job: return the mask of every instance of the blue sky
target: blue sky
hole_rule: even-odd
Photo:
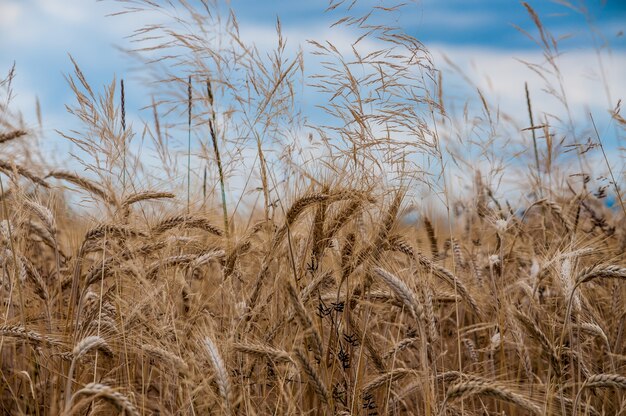
[[[511,27],[515,25],[531,31],[533,26],[520,1],[511,0],[421,0],[409,5],[397,23],[411,34],[425,43],[440,43],[473,46],[486,46],[511,52],[515,49],[533,48],[532,42]],[[306,26],[313,24],[312,16],[316,16],[315,20],[332,21],[318,13],[327,6],[327,1],[309,1],[305,2],[291,1],[232,1],[240,20],[253,22],[272,21],[277,14],[282,17],[285,25]],[[587,36],[586,17],[582,14],[560,4],[546,0],[527,1],[540,15],[548,27],[558,34],[570,33],[576,35],[571,42],[564,42],[568,46],[592,46]],[[602,28],[604,35],[611,39],[612,48],[626,48],[624,37],[615,37],[623,29],[626,18],[626,2],[621,0],[591,1],[581,3],[574,0],[573,5],[581,10],[586,9],[593,23]]]
[[[126,78],[129,91],[128,113],[136,126],[151,116],[137,110],[148,102],[137,78],[138,71],[117,47],[130,47],[127,36],[152,17],[134,15],[115,17],[104,17],[123,8],[114,1],[70,0],[0,0],[0,73],[6,73],[15,60],[17,73],[14,85],[14,108],[22,112],[28,126],[35,126],[35,98],[40,98],[44,118],[44,139],[53,150],[60,141],[55,129],[68,130],[75,122],[65,111],[65,105],[73,102],[73,96],[63,76],[73,71],[68,54],[74,57],[93,86],[99,88],[109,83],[113,76]],[[513,26],[518,26],[535,36],[537,32],[521,2],[509,0],[424,0],[412,3],[401,13],[396,15],[397,23],[427,46],[444,74],[446,101],[460,110],[467,99],[476,101],[475,89],[479,87],[498,110],[520,116],[520,126],[525,127],[525,103],[523,99],[523,82],[528,81],[538,109],[562,117],[562,108],[549,97],[542,95],[543,82],[518,60],[539,63],[543,60],[541,49]],[[596,115],[601,131],[611,138],[608,143],[609,149],[617,149],[620,145],[611,134],[610,120],[606,110],[626,95],[626,4],[623,0],[571,1],[576,7],[588,10],[590,19],[566,6],[564,1],[533,0],[529,2],[555,37],[561,38],[563,77],[575,117],[583,119],[590,110]],[[231,4],[247,37],[262,45],[273,45],[275,20],[278,15],[289,43],[305,45],[308,38],[335,38],[351,34],[326,29],[336,16],[323,13],[328,1],[267,1],[233,0]],[[444,56],[464,70],[475,84],[469,86],[446,62]],[[616,151],[613,159],[623,171],[623,160]],[[611,88],[604,89],[601,80],[603,72]],[[598,55],[602,58],[603,68],[599,70]],[[305,102],[305,110],[313,107]]]
[[[108,14],[120,10],[122,5],[113,1],[71,0],[0,0],[0,71],[6,73],[14,60],[17,64],[16,91],[20,108],[27,113],[28,104],[38,94],[45,112],[58,117],[63,111],[63,105],[72,97],[63,76],[72,70],[67,54],[72,54],[95,85],[104,84],[114,75],[123,76],[132,66],[116,46],[129,46],[126,36],[141,23],[135,15],[123,17],[104,17]],[[483,51],[509,58],[539,51],[536,45],[512,26],[516,25],[535,34],[534,27],[521,3],[514,0],[423,0],[410,4],[398,19],[399,24],[428,47],[456,51],[463,48],[468,52]],[[322,13],[328,4],[326,0],[288,1],[233,0],[231,4],[237,14],[241,27],[266,28],[273,30],[276,16],[280,17],[288,38],[290,29],[316,36],[332,21],[334,16]],[[578,52],[587,51],[594,45],[584,16],[556,2],[544,0],[530,2],[546,25],[557,36],[572,35],[563,41],[564,50]],[[584,2],[600,35],[609,42],[614,54],[622,54],[626,49],[626,3],[622,0],[593,0]],[[624,84],[625,75],[614,82]]]

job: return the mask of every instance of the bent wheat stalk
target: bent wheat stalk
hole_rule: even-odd
[[[66,414],[71,415],[77,412],[89,402],[101,398],[107,401],[125,412],[130,416],[139,416],[140,414],[136,408],[128,398],[122,394],[114,390],[110,387],[104,384],[96,383],[89,383],[83,388],[79,390],[72,396],[71,401],[66,408]],[[73,407],[71,406],[79,396],[88,396],[88,400],[87,403],[81,402],[76,403]]]
[[[576,416],[579,402],[583,392],[587,388],[616,388],[626,390],[626,377],[616,374],[596,374],[587,378],[581,387],[576,396],[573,407],[573,416]]]
[[[443,415],[447,404],[453,400],[459,398],[477,395],[494,397],[499,400],[514,404],[526,410],[535,415],[541,415],[543,410],[529,399],[518,393],[513,392],[507,388],[500,386],[495,383],[485,380],[475,378],[468,381],[462,382],[454,385],[447,390],[446,396],[439,415]]]

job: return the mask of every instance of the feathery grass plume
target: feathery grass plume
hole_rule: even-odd
[[[447,404],[455,399],[477,395],[482,396],[489,396],[505,402],[511,403],[535,415],[541,415],[543,413],[540,407],[528,398],[524,397],[522,394],[516,393],[503,386],[501,386],[494,382],[488,380],[474,379],[458,383],[450,387],[446,392],[446,396],[440,414],[443,414]]]
[[[28,179],[34,183],[41,186],[45,188],[49,188],[49,185],[41,178],[31,172],[26,168],[22,166],[18,165],[14,163],[10,163],[2,160],[0,160],[0,171],[7,173],[15,173]]]
[[[227,370],[217,347],[209,336],[205,336],[203,340],[204,345],[215,371],[216,380],[223,403],[223,407],[226,413],[227,414],[231,414],[231,388],[230,381]]]
[[[263,345],[256,344],[242,343],[237,343],[232,345],[232,347],[235,351],[259,357],[268,359],[275,363],[289,363],[293,361],[286,351],[280,350]]]
[[[3,143],[19,138],[28,134],[26,130],[17,129],[4,133],[0,133],[0,144]]]
[[[97,399],[103,399],[112,404],[118,409],[124,412],[129,416],[140,416],[139,412],[129,399],[121,393],[114,390],[110,387],[104,384],[98,383],[89,383],[79,390],[72,396],[71,401],[66,407],[66,414],[72,415],[78,412],[88,404]],[[82,396],[87,396],[87,398],[80,401],[76,401]]]
[[[615,194],[617,195],[617,199],[622,209],[623,214],[626,216],[626,208],[623,197],[613,172],[613,168],[611,166],[607,157],[601,137],[599,133],[592,113],[589,112],[590,119],[597,139],[597,143],[599,146],[608,170],[614,190]]]
[[[45,178],[51,177],[69,182],[85,190],[101,199],[103,201],[111,205],[117,205],[117,202],[114,196],[114,193],[107,192],[93,182],[70,172],[56,170],[49,173]]]
[[[305,352],[298,348],[297,347],[294,351],[295,358],[306,375],[309,381],[312,385],[317,395],[319,396],[323,403],[328,403],[330,395],[328,389],[319,374],[311,364],[306,356]]]

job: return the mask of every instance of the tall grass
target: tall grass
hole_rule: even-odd
[[[77,64],[68,80],[77,102],[68,109],[82,122],[82,129],[60,132],[74,144],[84,172],[55,169],[26,152],[3,152],[0,161],[0,262],[1,266],[0,409],[7,414],[211,414],[476,415],[491,414],[606,415],[626,413],[625,387],[626,211],[606,207],[608,188],[594,190],[589,175],[577,182],[559,176],[557,152],[565,148],[552,143],[552,124],[536,125],[541,110],[526,87],[525,97],[533,140],[527,148],[530,200],[518,205],[500,196],[488,177],[475,170],[472,193],[458,192],[447,178],[449,163],[464,159],[445,135],[454,110],[444,108],[442,78],[424,45],[398,28],[379,23],[402,7],[375,8],[361,14],[342,2],[330,2],[329,13],[340,14],[335,26],[353,29],[359,37],[348,56],[331,42],[310,41],[329,69],[306,79],[303,51],[290,56],[278,21],[276,50],[267,56],[241,38],[234,14],[222,15],[215,4],[170,3],[178,13],[172,28],[152,24],[134,33],[141,52],[164,53],[149,64],[161,71],[161,88],[151,107],[154,120],[143,129],[161,163],[159,176],[146,167],[131,144],[132,127],[126,124],[128,105],[118,98],[115,81],[100,94],[93,90]],[[319,135],[310,145],[286,138],[305,127],[294,117],[298,82],[311,83],[327,100],[322,110],[333,116],[326,125],[309,126]],[[23,149],[34,136],[3,103],[0,109],[0,149]],[[554,40],[532,8],[526,5],[558,84],[553,91],[567,103],[560,79]],[[442,212],[419,204],[416,187],[438,195],[444,203]],[[171,10],[152,1],[123,2],[131,12]],[[481,92],[486,130],[495,134],[496,115]],[[611,172],[617,205],[623,173]],[[169,146],[179,132],[186,140],[180,150]],[[10,96],[12,71],[0,86]],[[206,97],[193,89],[194,82],[206,85]],[[590,152],[581,150],[574,158],[584,164]],[[89,209],[79,208],[77,194],[89,203]],[[195,168],[208,165],[202,180]]]

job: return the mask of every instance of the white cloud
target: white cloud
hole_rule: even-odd
[[[544,91],[545,83],[539,76],[520,61],[539,64],[545,61],[541,51],[505,51],[493,49],[473,47],[459,47],[448,45],[432,45],[436,63],[441,68],[448,67],[443,59],[444,55],[465,71],[467,75],[486,96],[491,103],[499,105],[501,110],[526,121],[524,82],[528,82],[535,111],[549,113],[562,117],[566,116],[564,106],[552,96]],[[611,54],[601,53],[604,71],[611,98],[609,102],[602,79],[596,51],[592,50],[568,51],[557,59],[562,76],[566,97],[575,118],[585,117],[587,110],[605,110],[615,105],[620,98],[626,98],[626,55],[625,51],[615,51]],[[444,79],[444,84],[464,85],[459,76],[451,71],[446,71],[448,82]],[[559,88],[556,77],[548,77],[555,88]],[[464,91],[468,91],[467,85]]]
[[[63,22],[68,23],[83,23],[88,19],[94,8],[90,2],[82,0],[37,0],[36,6],[42,10],[48,18],[54,19],[59,23]]]
[[[124,38],[145,23],[163,21],[163,16],[141,13],[105,19],[104,14],[118,10],[120,6],[81,0],[27,0],[23,2],[0,0],[0,49],[4,52],[0,66],[0,72],[7,72],[13,58],[18,60],[18,76],[16,80],[16,108],[25,111],[27,122],[35,123],[34,113],[35,93],[42,93],[41,86],[52,83],[63,83],[66,93],[53,97],[47,96],[49,107],[43,109],[45,131],[51,136],[57,136],[50,128],[67,130],[74,120],[66,114],[63,105],[72,99],[61,73],[69,71],[65,51],[75,55],[97,91],[113,77],[113,72],[124,73],[124,61],[111,45],[127,42]],[[438,66],[445,69],[444,54],[462,68],[486,96],[493,107],[510,114],[521,128],[528,126],[523,81],[529,81],[535,113],[547,112],[564,118],[564,108],[558,101],[541,91],[544,86],[543,80],[516,59],[540,64],[544,60],[541,51],[513,51],[483,47],[462,47],[445,44],[429,45]],[[587,109],[601,113],[606,121],[606,109],[616,103],[619,98],[626,98],[626,51],[616,51],[611,55],[603,53],[604,67],[612,103],[608,102],[599,73],[596,52],[592,50],[569,51],[559,58],[566,93],[576,122],[586,123]],[[317,21],[303,26],[290,26],[283,20],[283,32],[292,53],[301,45],[307,54],[305,66],[308,74],[321,70],[320,59],[309,55],[313,48],[306,43],[309,38],[331,40],[341,53],[351,56],[355,34],[342,27],[331,29]],[[239,23],[243,40],[256,44],[262,54],[274,49],[278,41],[273,23],[266,25],[248,21]],[[471,96],[477,102],[476,92],[451,71],[445,70],[444,75],[446,101],[456,100],[462,102]],[[449,184],[456,189],[463,189],[462,184],[470,184],[473,177],[468,169],[457,169],[448,164]],[[519,175],[508,175],[514,180],[493,185],[501,191],[509,192],[520,187]],[[471,165],[487,173],[501,168],[497,162],[482,159]],[[380,43],[367,39],[358,45],[363,55],[380,47]],[[143,153],[149,166],[153,161],[154,153],[144,148]],[[129,85],[130,94],[141,95]],[[234,181],[230,186],[236,190],[240,184]],[[463,128],[470,130],[467,122],[462,122]],[[140,131],[141,123],[135,122],[135,128]],[[615,156],[616,166],[619,166],[619,156]],[[58,61],[52,62],[45,57],[53,57]],[[512,139],[523,137],[520,133]]]
[[[0,4],[0,26],[6,28],[6,30],[14,29],[17,24],[17,20],[23,12],[23,6],[19,2],[8,0]]]

